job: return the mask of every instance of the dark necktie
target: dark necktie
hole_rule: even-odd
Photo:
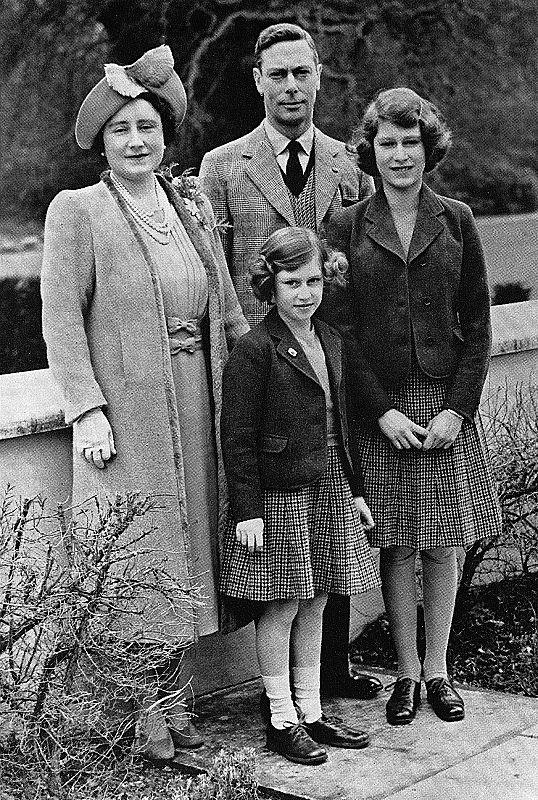
[[[296,140],[291,140],[287,147],[289,154],[288,160],[286,166],[286,184],[293,195],[298,196],[304,188],[304,174],[300,162],[298,154],[302,148]]]

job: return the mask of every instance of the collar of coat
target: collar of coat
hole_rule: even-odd
[[[319,380],[300,344],[278,313],[277,308],[273,307],[266,316],[263,323],[274,342],[277,353],[296,369],[319,385]],[[320,339],[325,356],[330,382],[335,387],[339,387],[342,379],[342,341],[339,335],[325,323],[317,318],[313,318],[313,322],[316,333]]]
[[[296,222],[288,192],[272,147],[267,136],[262,122],[256,129],[246,136],[241,151],[241,157],[247,161],[246,173],[272,206],[285,218],[289,225],[294,226]],[[325,135],[318,129],[314,128],[315,153],[314,170],[316,225],[318,229],[342,180],[342,159],[347,158],[343,152],[343,144]]]
[[[378,191],[368,200],[364,217],[367,222],[366,234],[378,244],[409,264],[420,256],[424,251],[440,234],[445,228],[438,217],[446,212],[436,193],[423,183],[420,193],[417,217],[409,249],[407,260],[397,233],[386,197],[382,189]]]

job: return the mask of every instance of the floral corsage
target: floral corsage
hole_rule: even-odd
[[[182,199],[188,211],[198,222],[203,227],[208,230],[212,230],[213,227],[210,222],[206,217],[202,209],[204,205],[204,196],[202,192],[199,178],[193,174],[194,169],[188,169],[175,176],[173,171],[178,165],[174,163],[169,166],[164,167],[161,171],[163,175],[172,185]]]

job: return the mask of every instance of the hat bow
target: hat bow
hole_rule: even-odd
[[[121,95],[129,97],[136,97],[145,91],[163,86],[169,79],[173,72],[174,62],[173,55],[168,45],[162,45],[147,52],[131,65],[123,66],[111,63],[105,65],[105,77],[109,87]]]

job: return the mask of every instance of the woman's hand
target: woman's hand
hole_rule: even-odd
[[[262,518],[254,518],[237,523],[236,530],[236,539],[244,546],[248,548],[249,552],[258,552],[263,549],[264,539],[263,535],[264,529],[264,522]]]
[[[112,456],[116,455],[113,433],[107,418],[100,408],[93,408],[85,413],[74,422],[73,429],[74,446],[77,453],[81,455],[90,463],[99,469],[103,469]]]
[[[444,410],[431,419],[427,426],[428,434],[422,446],[424,450],[438,448],[447,449],[452,445],[460,431],[463,420],[447,410]]]
[[[359,515],[361,522],[366,530],[369,530],[373,528],[375,524],[373,517],[364,497],[361,496],[353,498],[354,503]]]
[[[396,409],[392,408],[378,419],[378,423],[382,432],[391,442],[396,449],[409,449],[412,447],[419,449],[423,447],[423,443],[416,435],[420,436],[425,439],[429,432],[424,428],[410,420],[407,416]]]

